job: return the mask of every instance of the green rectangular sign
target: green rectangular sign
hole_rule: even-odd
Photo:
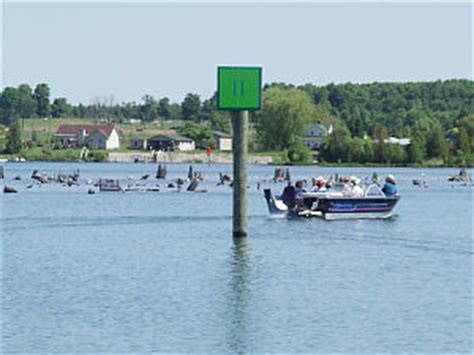
[[[219,110],[260,110],[261,106],[262,67],[218,67],[218,90],[217,105]]]

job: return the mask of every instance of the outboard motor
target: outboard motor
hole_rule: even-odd
[[[284,204],[281,200],[277,200],[273,197],[270,189],[264,189],[264,196],[267,202],[267,205],[270,213],[274,215],[286,215],[288,212],[288,206]]]
[[[295,190],[294,186],[289,185],[285,187],[281,196],[281,200],[290,208],[294,206],[295,204]]]

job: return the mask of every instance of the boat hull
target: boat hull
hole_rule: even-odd
[[[359,198],[323,196],[305,197],[302,204],[291,207],[279,208],[283,203],[279,198],[272,196],[270,190],[266,190],[265,195],[270,213],[273,214],[301,217],[320,217],[328,220],[351,219],[383,219],[391,217],[394,208],[399,200],[400,196],[390,197],[365,197]]]

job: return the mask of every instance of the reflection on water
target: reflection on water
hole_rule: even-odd
[[[229,319],[226,328],[229,350],[237,352],[246,352],[251,350],[250,337],[249,310],[251,306],[252,292],[251,282],[252,278],[251,253],[250,247],[248,243],[248,238],[233,238],[233,245],[231,251],[230,266],[230,292],[228,292]]]

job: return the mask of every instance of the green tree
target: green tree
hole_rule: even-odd
[[[204,148],[210,146],[214,148],[215,146],[215,142],[212,131],[211,127],[207,125],[202,124],[198,124],[194,122],[186,122],[186,124],[180,129],[179,133],[184,136],[188,137],[192,139],[196,142],[197,147]]]
[[[210,116],[210,120],[211,128],[214,130],[226,133],[230,133],[230,119],[228,115],[224,113],[216,111],[213,111]]]
[[[6,152],[12,154],[20,152],[22,148],[21,135],[21,127],[20,122],[19,120],[15,120],[15,121],[10,127],[7,135]]]
[[[471,139],[470,139],[468,134],[464,128],[465,127],[460,127],[458,131],[457,138],[457,146],[458,148],[462,153],[469,154],[471,153],[471,144],[470,140],[472,140],[472,136]]]
[[[410,143],[408,158],[410,163],[417,164],[421,162],[422,162],[426,155],[426,141],[423,136],[423,135],[419,133],[415,133],[414,137],[411,140],[411,145]]]
[[[191,120],[196,122],[200,122],[202,118],[202,110],[201,101],[199,95],[188,93],[184,99],[181,105],[182,113],[182,118],[185,120]]]
[[[448,152],[447,142],[446,141],[443,134],[442,129],[440,124],[436,122],[437,123],[433,125],[427,149],[428,149],[428,155],[431,157],[440,157],[446,159]]]
[[[462,117],[459,121],[457,125],[459,129],[459,133],[464,136],[457,138],[461,141],[457,144],[464,146],[459,148],[461,149],[466,153],[470,152],[474,152],[474,114]],[[463,133],[460,132],[465,132],[465,136]]]
[[[11,87],[6,87],[3,91],[0,97],[0,122],[6,126],[10,126],[16,119],[20,118],[20,113],[18,109],[19,103],[19,98],[18,89]]]
[[[321,148],[320,154],[325,161],[332,162],[347,162],[352,160],[351,151],[352,139],[349,131],[346,126],[341,126],[335,128],[331,134],[327,136]]]
[[[27,84],[23,84],[18,87],[17,93],[18,91],[18,110],[20,118],[30,118],[34,116],[36,112],[37,103],[33,96],[31,87]]]
[[[33,96],[37,103],[36,113],[38,117],[46,117],[49,115],[50,111],[50,99],[49,101],[50,90],[48,85],[44,83],[42,83],[37,85],[34,91]]]
[[[357,137],[352,139],[350,147],[350,154],[351,162],[354,162],[363,163],[370,160],[367,159],[366,148],[366,140]]]
[[[53,118],[67,117],[71,115],[72,109],[71,105],[69,104],[65,98],[55,98],[51,106],[51,114]]]
[[[181,105],[177,104],[178,103],[174,103],[170,105],[170,114],[169,119],[172,120],[178,120],[182,118],[182,114]]]
[[[284,89],[277,87],[273,87],[268,89],[264,92],[263,105],[262,111],[257,119],[256,129],[261,143],[264,149],[275,150],[281,150],[289,148],[293,144],[298,142],[306,127],[315,117],[315,107],[308,95],[303,91],[295,89]]]
[[[159,114],[158,110],[159,110],[158,102],[150,95],[145,95],[143,98],[144,103],[141,107],[141,119],[146,122],[151,122],[155,120],[159,119]]]
[[[217,109],[217,94],[215,93],[212,97],[206,100],[204,100],[202,107],[202,120],[203,120],[207,121],[212,119],[212,115],[218,112]]]
[[[311,163],[312,159],[312,153],[310,149],[300,141],[297,141],[292,144],[288,150],[288,157],[291,163],[296,164],[306,164]]]
[[[388,147],[389,152],[388,157],[389,163],[394,164],[402,164],[406,162],[407,158],[407,154],[403,146],[402,146],[398,144],[389,144]]]
[[[171,112],[170,99],[166,97],[163,98],[158,101],[158,113],[160,117],[166,120],[170,119]]]

